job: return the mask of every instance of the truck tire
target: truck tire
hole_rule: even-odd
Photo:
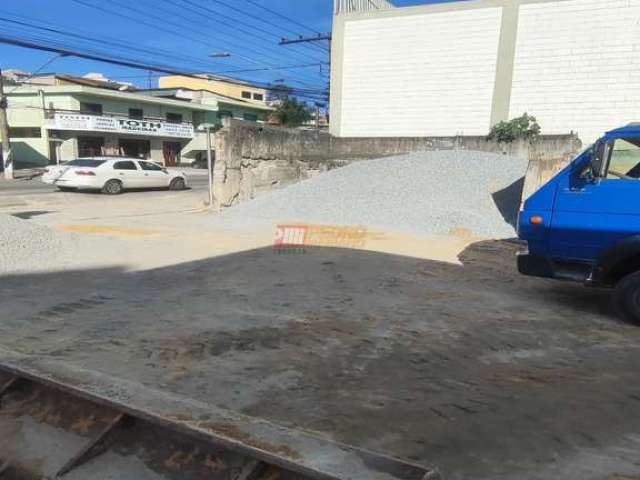
[[[621,317],[626,320],[640,325],[640,270],[622,278],[616,285],[613,294],[613,304],[617,314]]]

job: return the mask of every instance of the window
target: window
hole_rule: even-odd
[[[132,161],[119,161],[114,164],[113,169],[116,170],[137,170],[137,168],[134,162]]]
[[[170,113],[166,113],[166,118],[167,122],[172,123],[182,123],[183,119],[183,118],[182,114]]]
[[[242,98],[247,99],[251,99],[252,97],[252,96],[251,92],[247,91],[242,91],[241,94]]]
[[[264,96],[263,94],[255,93],[253,95],[253,99],[255,100],[262,101],[264,100]]]
[[[219,119],[227,118],[231,118],[233,117],[233,113],[231,111],[225,110],[220,110],[219,112],[218,110],[218,115]]]
[[[141,161],[139,163],[142,169],[142,170],[149,171],[161,171],[164,169],[159,165],[151,162]]]
[[[63,163],[65,166],[69,166],[84,167],[95,168],[105,163],[105,160],[99,160],[81,159],[78,159]]]
[[[143,117],[144,113],[142,109],[134,108],[129,108],[129,118],[134,119],[143,119]]]
[[[102,115],[103,111],[102,105],[97,103],[93,103],[81,102],[80,107],[81,114],[82,113],[89,114]]]
[[[249,113],[245,113],[243,115],[243,119],[246,121],[258,122],[258,118],[257,114]]]
[[[41,138],[41,129],[38,127],[14,127],[9,129],[10,133],[10,137],[15,138]]]
[[[606,178],[609,179],[640,179],[640,138],[628,138],[624,139],[617,139],[612,146],[609,161]]]

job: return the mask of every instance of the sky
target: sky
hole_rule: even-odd
[[[279,39],[331,31],[333,0],[135,0],[22,0],[0,3],[0,37],[51,43],[69,48],[105,52],[141,62],[166,65],[181,71],[205,71],[269,84],[283,83],[302,89],[315,90],[326,88],[329,68],[321,63],[329,61],[325,43],[283,46],[278,45]],[[13,68],[26,71],[57,72],[83,75],[92,72],[99,72],[110,78],[130,82],[142,87],[156,87],[156,75],[144,71],[49,53],[0,44],[0,68]],[[457,0],[393,0],[398,7]],[[211,58],[216,53],[232,56]],[[56,31],[35,29],[31,25]]]

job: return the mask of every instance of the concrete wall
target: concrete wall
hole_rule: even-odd
[[[328,134],[266,126],[232,120],[225,120],[223,129],[215,133],[216,159],[214,171],[214,189],[217,206],[228,206],[253,198],[261,192],[310,177],[320,172],[345,165],[349,162],[419,151],[448,150],[456,149],[494,152],[528,159],[530,163],[525,189],[527,196],[549,178],[550,172],[556,172],[575,157],[582,147],[580,140],[574,135],[544,136],[533,142],[521,141],[510,144],[499,144],[480,136],[385,138],[346,138],[334,137]]]
[[[486,8],[371,19],[346,23],[344,31],[344,55],[342,67],[342,113],[339,126],[340,136],[403,136],[467,134],[472,135],[486,134],[490,123],[492,97],[495,79],[502,8]]]
[[[585,141],[592,141],[601,136],[604,131],[639,119],[640,89],[640,0],[567,0],[553,3],[525,4],[520,7],[518,34],[510,115],[515,116],[525,111],[535,114],[547,133],[555,133],[576,130]]]
[[[348,14],[335,16],[332,58],[331,132],[337,136],[389,136],[486,134],[494,123],[528,113],[537,116],[544,134],[560,134],[575,130],[585,142],[592,142],[605,131],[638,119],[636,109],[640,93],[640,0],[473,0],[469,1]]]

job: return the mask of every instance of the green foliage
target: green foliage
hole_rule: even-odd
[[[288,97],[283,99],[277,107],[274,113],[275,117],[277,118],[281,125],[289,127],[297,127],[312,119],[313,115],[304,102],[300,102],[294,98]]]
[[[503,121],[493,126],[487,138],[489,140],[494,140],[503,143],[510,143],[519,139],[531,140],[537,137],[540,133],[541,128],[535,117],[524,113],[521,117],[515,118],[509,121]]]

